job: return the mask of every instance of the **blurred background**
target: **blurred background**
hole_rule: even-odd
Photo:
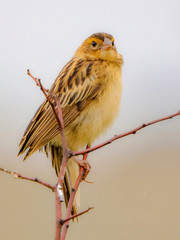
[[[49,88],[62,68],[85,38],[96,32],[108,32],[114,36],[117,49],[124,56],[123,75],[123,92],[120,113],[118,118],[110,130],[93,144],[97,144],[113,136],[130,130],[146,122],[177,112],[180,108],[180,41],[179,14],[180,2],[176,0],[157,0],[147,1],[141,0],[83,1],[79,0],[73,1],[45,1],[0,0],[0,27],[1,31],[0,48],[0,77],[1,85],[0,104],[1,112],[0,123],[1,148],[0,167],[17,171],[29,177],[37,177],[50,183],[56,183],[56,176],[51,166],[51,162],[44,154],[36,153],[23,164],[22,157],[17,158],[18,146],[25,129],[36,110],[45,98],[30,78],[25,74],[28,67],[34,75],[41,79],[45,87]],[[164,240],[176,240],[180,239],[180,134],[180,117],[146,128],[136,134],[117,141],[89,155],[89,159],[92,169],[88,177],[89,182],[94,180],[95,184],[81,183],[81,211],[94,205],[95,209],[81,217],[79,223],[71,223],[67,238],[72,240],[87,239],[98,239],[149,240],[153,239]],[[43,186],[23,180],[18,180],[0,171],[0,239],[7,240],[23,240],[54,239],[55,225],[55,205],[54,194]]]

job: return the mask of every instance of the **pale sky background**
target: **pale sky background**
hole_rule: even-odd
[[[99,143],[115,134],[123,133],[145,122],[171,114],[180,110],[180,13],[180,0],[159,0],[145,1],[141,0],[83,1],[46,1],[0,0],[0,64],[1,68],[0,75],[1,87],[0,102],[1,116],[0,132],[1,136],[0,153],[0,167],[18,171],[25,175],[42,179],[52,183],[56,183],[56,177],[50,161],[44,154],[36,153],[23,164],[22,157],[17,159],[18,145],[27,125],[44,98],[40,91],[26,74],[28,67],[34,75],[41,79],[45,87],[49,88],[64,65],[72,56],[83,40],[93,33],[102,31],[113,34],[118,51],[124,56],[123,75],[123,91],[120,114],[113,126],[106,134],[95,142]],[[81,183],[81,211],[91,206],[96,208],[80,218],[80,223],[71,223],[67,239],[76,240],[84,239],[88,240],[92,239],[155,240],[176,240],[180,239],[180,122],[180,116],[172,120],[149,127],[134,135],[125,138],[89,155],[89,159],[92,169],[88,177],[88,181],[95,181],[94,184]],[[55,221],[55,215],[54,196],[51,191],[35,184],[21,180],[15,180],[10,176],[0,172],[0,239],[7,240],[23,240],[54,239]]]

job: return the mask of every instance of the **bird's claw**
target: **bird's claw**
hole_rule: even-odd
[[[86,160],[82,160],[82,163],[79,165],[84,168],[84,173],[83,174],[82,181],[85,180],[91,169],[91,167],[88,161]]]
[[[83,167],[84,169],[83,178],[82,176],[82,181],[84,181],[89,173],[91,169],[91,167],[88,161],[86,160],[80,160],[76,158],[74,158],[75,162],[79,165],[79,168]]]

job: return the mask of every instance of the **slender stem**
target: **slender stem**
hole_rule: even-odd
[[[69,152],[67,147],[67,143],[66,141],[64,128],[62,110],[60,104],[57,98],[57,97],[54,96],[57,108],[57,116],[59,120],[60,124],[59,123],[60,129],[60,133],[62,142],[63,156],[61,165],[60,170],[58,177],[58,181],[57,186],[60,185],[61,189],[63,186],[64,177],[67,165],[68,158],[69,156]],[[55,240],[60,240],[61,238],[61,230],[62,226],[60,223],[60,219],[62,219],[62,212],[61,203],[57,193],[57,188],[56,189],[56,233]]]
[[[51,94],[51,98],[52,97],[57,99],[54,95],[47,90],[42,86],[40,79],[38,79],[39,83],[38,87],[39,85],[41,89],[45,96],[52,108],[53,112],[55,116],[60,129],[60,133],[61,133],[62,125],[63,125],[63,121],[60,121],[62,120],[58,117],[55,106],[54,106],[53,102],[49,96],[48,96],[46,92],[49,92],[49,94]],[[62,109],[61,112],[62,114]],[[60,108],[61,110],[61,107]]]
[[[64,219],[66,220],[61,220],[60,223],[62,225],[68,221],[69,221],[82,215],[93,209],[95,207],[89,207],[88,209],[79,213],[73,215],[68,218]]]
[[[116,135],[112,138],[98,145],[91,148],[88,148],[84,150],[80,151],[78,151],[71,154],[75,156],[80,155],[82,155],[86,153],[92,152],[105,146],[106,145],[107,145],[113,142],[118,139],[125,137],[131,134],[135,134],[138,131],[146,127],[157,123],[160,122],[170,119],[174,118],[175,117],[180,115],[180,111],[177,112],[177,113],[161,118],[147,123],[143,124],[140,126],[128,132],[118,135]]]
[[[0,168],[0,171],[7,173],[18,179],[22,179],[38,183],[52,190],[53,192],[55,188],[56,187],[43,181],[38,179],[39,178],[32,178],[25,176],[24,176],[19,173],[15,171],[5,170],[7,169]]]
[[[60,240],[60,235],[62,226],[59,221],[62,217],[62,209],[60,200],[58,195],[57,188],[56,186],[55,190],[55,194],[56,210],[56,227],[55,240]]]
[[[60,129],[62,128],[62,124],[61,126],[62,123],[59,118],[56,111],[55,107],[50,97],[48,96],[50,95],[55,98],[55,96],[53,96],[53,94],[48,91],[50,90],[45,89],[42,85],[41,80],[36,78],[31,74],[29,69],[28,68],[27,73],[34,81],[35,81],[37,86],[39,86],[45,96],[52,108],[53,112],[55,116]]]
[[[74,186],[72,189],[68,204],[67,208],[66,217],[65,219],[69,219],[70,217],[73,204],[73,203],[75,196],[76,193],[80,183],[84,175],[85,171],[86,170],[82,167],[80,167],[79,174]],[[61,238],[59,239],[63,240],[65,239],[67,232],[67,230],[69,226],[69,220],[67,220],[63,226],[61,234]],[[87,158],[87,155],[89,154],[85,153],[83,156],[83,157],[84,162]]]
[[[61,137],[62,143],[63,153],[63,157],[61,166],[58,178],[58,182],[55,189],[56,207],[56,229],[55,240],[59,240],[60,238],[61,226],[59,222],[62,217],[61,200],[59,197],[58,192],[58,186],[60,186],[62,188],[68,159],[69,155],[69,152],[67,146],[67,142],[66,142],[64,129],[63,118],[62,110],[59,102],[56,96],[55,96],[42,86],[40,79],[37,80],[37,78],[33,77],[29,70],[28,69],[27,73],[36,83],[40,88],[41,89],[52,108],[54,114],[57,120],[58,126],[59,124],[59,129]],[[56,104],[55,106],[52,100],[53,99],[54,99]],[[57,112],[56,109],[56,105],[57,107]],[[51,95],[51,99],[50,97]]]
[[[36,78],[30,73],[30,71],[28,68],[27,73],[34,81],[35,81],[36,85],[40,87],[42,91],[43,90],[45,92],[50,92],[48,90],[43,87],[39,81],[41,80]]]

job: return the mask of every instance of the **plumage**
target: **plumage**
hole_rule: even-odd
[[[121,79],[121,66],[123,62],[121,55],[117,53],[114,43],[114,39],[110,34],[102,33],[98,33],[92,35],[84,41],[82,45],[77,50],[73,57],[64,67],[57,77],[50,90],[58,98],[62,108],[66,139],[69,148],[74,151],[89,145],[103,132],[111,125],[117,115],[120,103],[122,86]],[[24,160],[26,159],[36,151],[44,147],[47,157],[49,152],[51,153],[52,165],[55,169],[58,176],[62,157],[62,150],[58,124],[49,103],[46,99],[36,113],[28,126],[20,143],[19,155],[27,150]],[[77,164],[71,159],[69,159],[64,182],[64,193],[67,204],[70,195],[70,191],[76,179],[79,170]],[[74,202],[73,209],[76,213],[78,205],[78,195]]]

